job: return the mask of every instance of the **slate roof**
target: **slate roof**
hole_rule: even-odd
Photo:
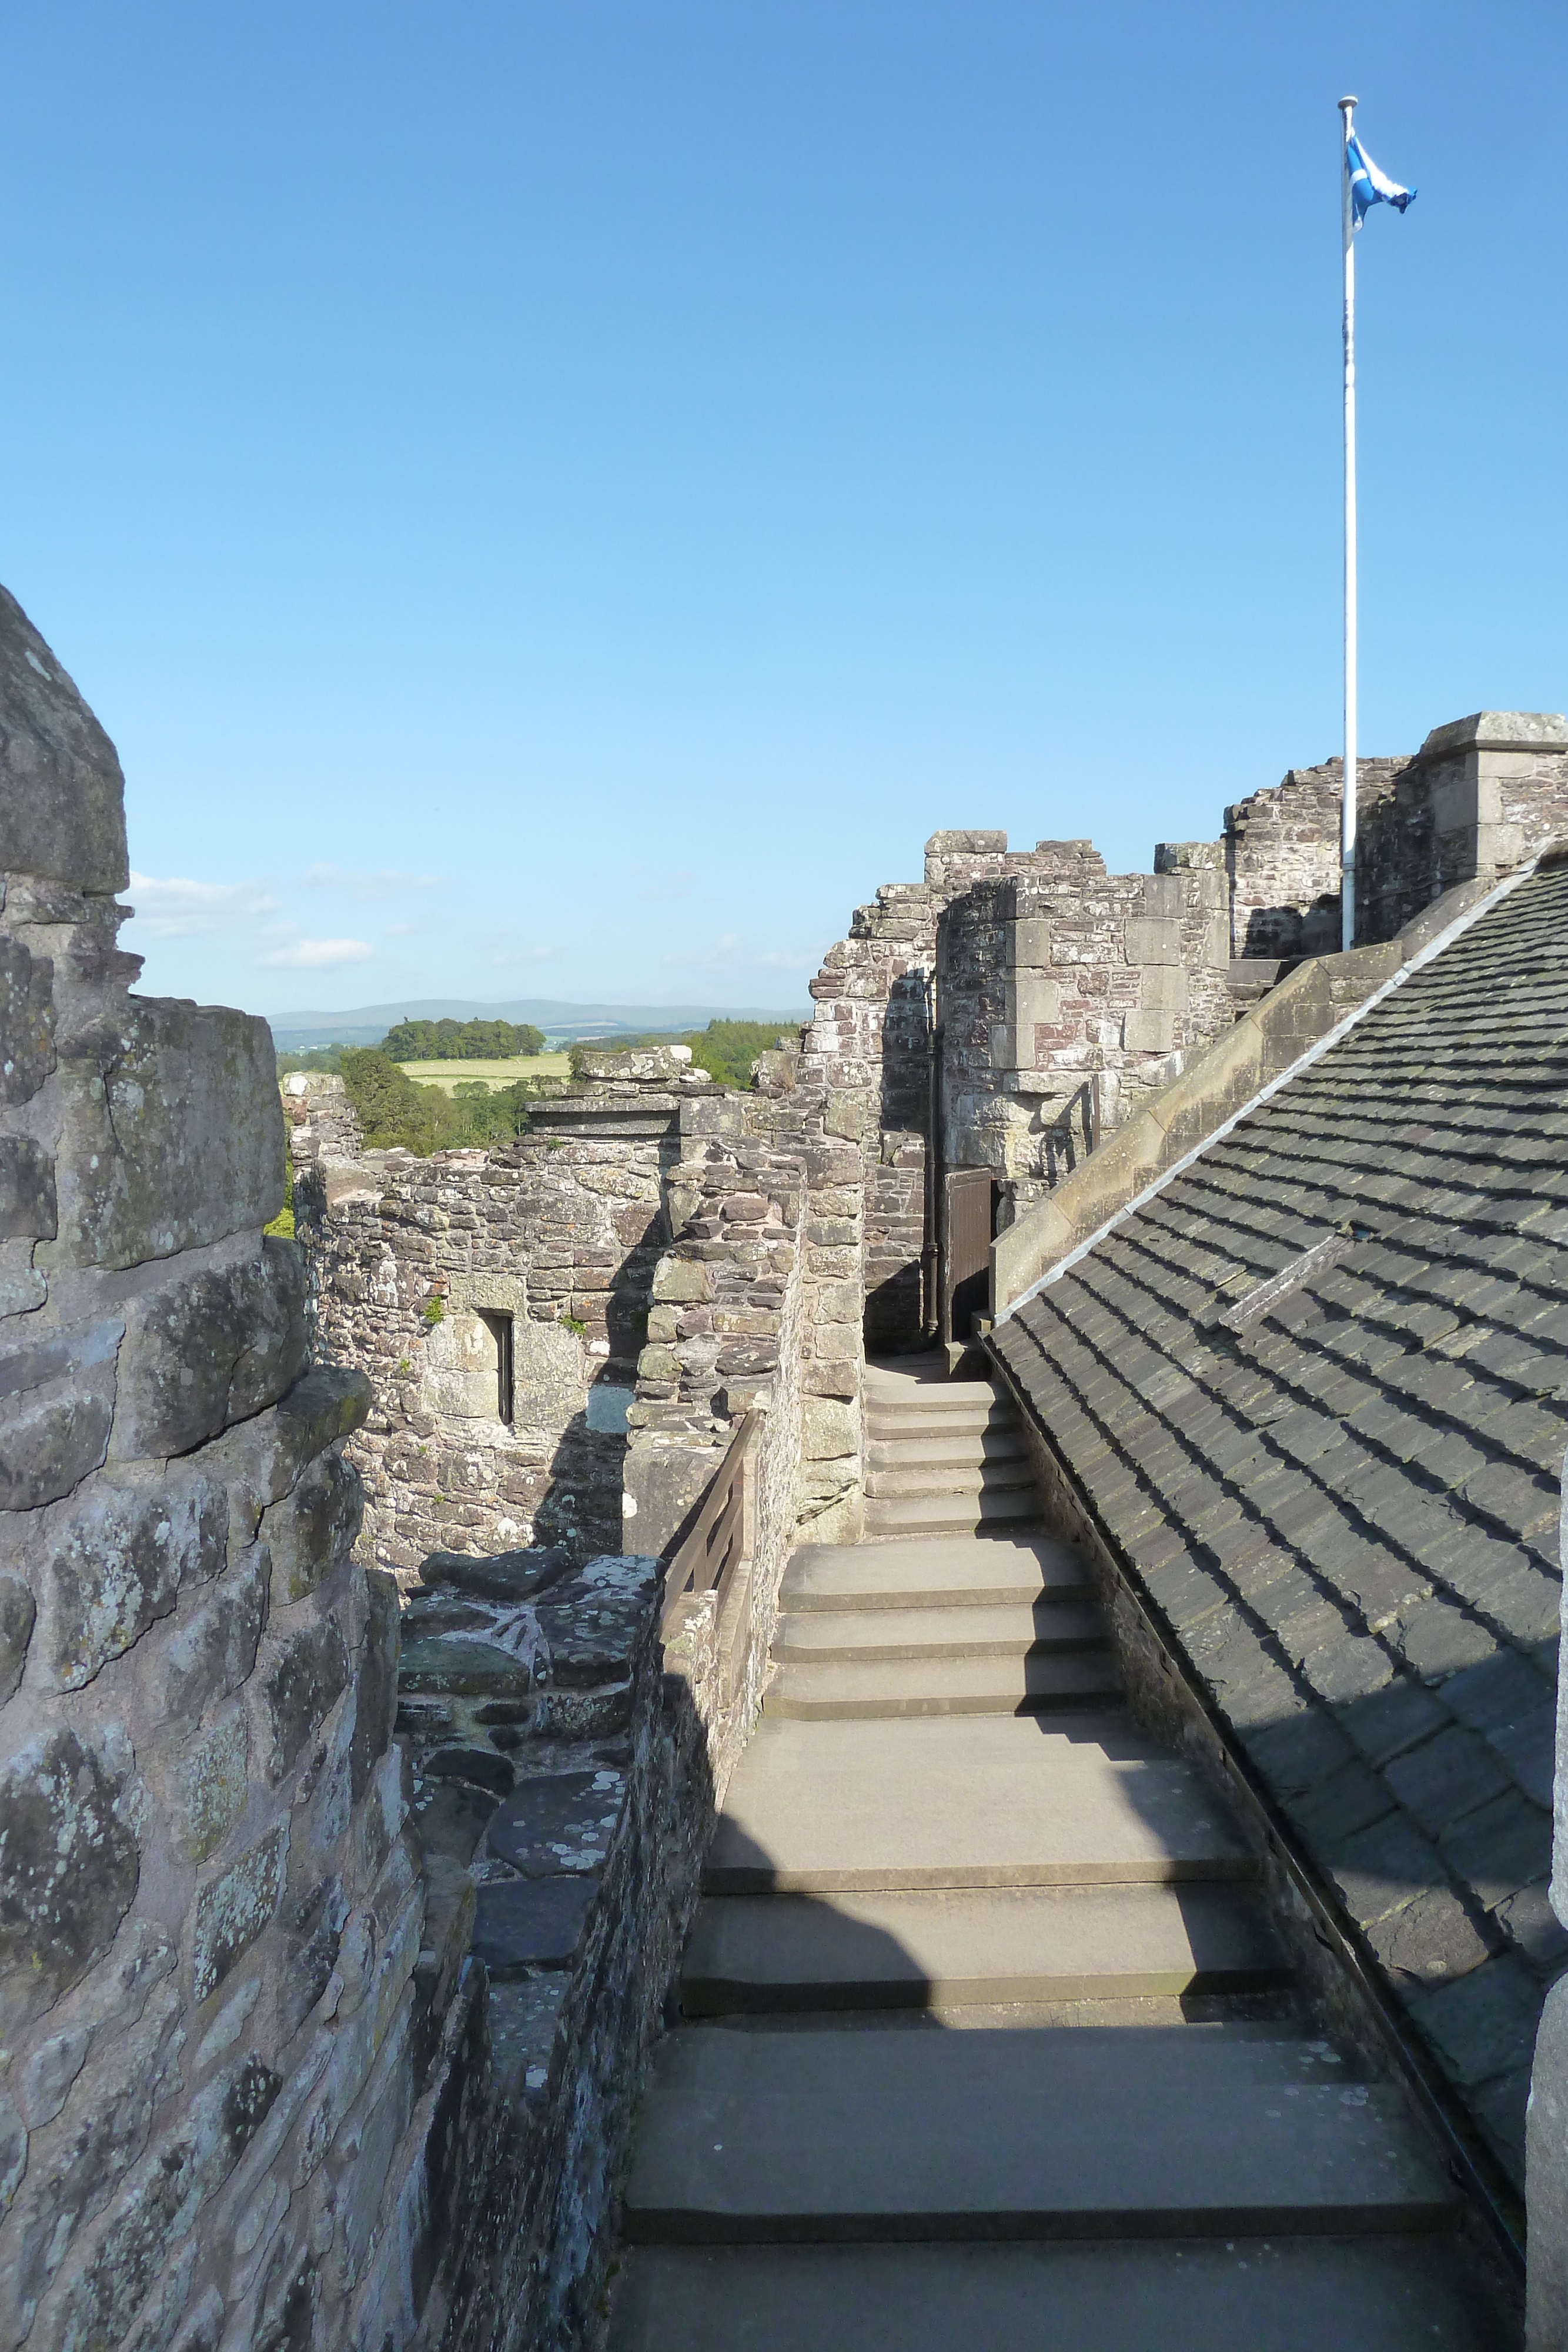
[[[1549,1905],[1559,1584],[1559,1486],[1568,1431],[1568,863],[1548,861],[1358,1019],[1340,1040],[998,1327],[994,1344],[1320,1874],[1335,1891],[1372,1959],[1516,2182],[1523,2184],[1523,2109],[1540,2006],[1568,1950]]]

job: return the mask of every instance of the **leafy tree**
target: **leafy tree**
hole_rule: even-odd
[[[439,1150],[501,1144],[527,1131],[531,1089],[527,1080],[492,1092],[481,1080],[450,1097],[437,1087],[418,1085],[382,1049],[345,1049],[341,1072],[367,1149],[403,1148],[422,1157]]]
[[[439,1020],[408,1019],[390,1028],[379,1050],[394,1062],[452,1060],[505,1059],[537,1055],[544,1050],[544,1034],[532,1024],[515,1024],[500,1020],[476,1019],[460,1023],[449,1017]]]
[[[297,1052],[276,1051],[276,1069],[279,1078],[294,1071],[321,1071],[335,1074],[340,1074],[343,1047],[336,1045]]]

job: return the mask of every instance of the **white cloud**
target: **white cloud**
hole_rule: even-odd
[[[326,940],[300,939],[268,954],[265,959],[267,965],[276,968],[321,970],[366,961],[373,958],[376,951],[371,943],[351,939]]]
[[[302,878],[306,887],[342,890],[359,898],[379,898],[411,890],[426,890],[446,887],[445,877],[404,873],[393,870],[369,871],[359,869],[347,869],[328,864],[317,864],[308,868]]]
[[[158,878],[132,871],[129,886],[135,912],[134,939],[146,940],[183,939],[233,930],[238,925],[277,912],[278,904],[262,882],[251,881],[227,885],[181,878]]]

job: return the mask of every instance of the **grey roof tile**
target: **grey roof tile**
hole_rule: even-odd
[[[1541,1988],[1534,1975],[1514,1953],[1505,1953],[1437,1992],[1411,1996],[1406,2003],[1418,2028],[1463,2085],[1476,2085],[1529,2066],[1541,2009]]]
[[[1383,1001],[1019,1312],[998,1342],[1239,1745],[1365,1930],[1369,1960],[1430,2025],[1433,2047],[1499,2148],[1514,2148],[1542,1971],[1566,1956],[1546,1899],[1557,1629],[1557,1491],[1568,1434],[1568,868],[1539,872]],[[1347,1246],[1253,1324],[1230,1331],[1212,1318],[1336,1227]],[[1503,1958],[1483,1957],[1492,1935],[1512,1939]]]
[[[1547,1885],[1543,1880],[1521,1889],[1499,1905],[1493,1916],[1511,1941],[1539,1973],[1555,1975],[1568,1959],[1568,1936],[1551,1905]]]
[[[1397,1798],[1430,1834],[1439,1839],[1453,1824],[1508,1788],[1508,1779],[1499,1762],[1475,1733],[1458,1724],[1451,1725],[1392,1761],[1385,1767],[1385,1777]]]
[[[1446,1885],[1426,1888],[1412,1900],[1369,1925],[1366,1940],[1399,1990],[1427,1989],[1455,1981],[1477,1969],[1490,1958],[1492,1947],[1453,1891]]]
[[[1550,1874],[1552,1848],[1552,1816],[1510,1786],[1489,1803],[1466,1815],[1441,1836],[1438,1842],[1448,1866],[1462,1883],[1472,1888],[1480,1903],[1489,1910],[1525,1885]]]

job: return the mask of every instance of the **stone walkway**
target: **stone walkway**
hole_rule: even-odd
[[[1313,2030],[1262,1910],[1252,1857],[1197,1771],[1139,1729],[1121,1703],[1113,1656],[1082,1559],[1030,1525],[1015,1423],[984,1382],[938,1383],[921,1362],[868,1374],[868,1454],[876,1538],[852,1548],[804,1547],[789,1563],[764,1717],[730,1786],[682,1973],[682,2024],[660,2044],[639,2117],[609,2330],[612,2352],[925,2352],[1016,2341],[1089,2352],[1313,2352],[1510,2346],[1518,2327],[1466,2236],[1443,2167],[1397,2089]]]

